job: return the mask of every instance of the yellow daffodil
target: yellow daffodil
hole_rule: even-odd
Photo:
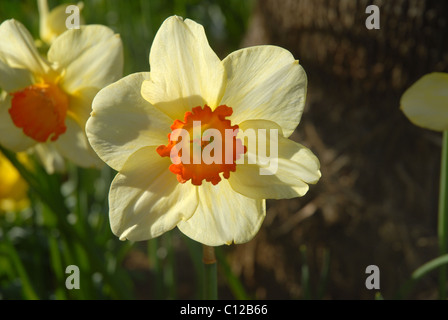
[[[432,73],[424,76],[409,88],[403,95],[401,99],[401,108],[404,113],[413,124],[428,129],[436,131],[444,131],[448,130],[448,73]]]
[[[232,53],[221,61],[209,46],[203,27],[193,21],[174,16],[165,21],[155,37],[150,54],[151,72],[132,74],[101,90],[94,100],[92,113],[86,127],[87,135],[93,148],[106,163],[118,172],[111,186],[109,196],[111,229],[120,239],[138,241],[156,237],[176,227],[190,238],[209,246],[247,242],[257,233],[265,217],[265,199],[277,199],[303,196],[309,189],[308,184],[315,183],[320,179],[319,161],[309,149],[288,139],[299,123],[305,103],[307,80],[304,70],[287,50],[273,46],[261,46],[243,49]],[[276,139],[268,140],[265,147],[272,153],[278,151],[277,168],[270,169],[266,162],[268,156],[256,158],[261,145],[253,147],[241,134],[251,131],[260,137],[263,130],[278,133]],[[174,143],[181,135],[187,147],[203,153],[197,162],[186,149],[178,153]],[[225,154],[216,155],[219,148],[205,156],[206,151],[212,145],[225,147]],[[209,157],[224,161],[206,162]],[[230,131],[230,138],[220,139]],[[196,133],[203,136],[198,139],[194,137]],[[184,140],[191,133],[193,138]]]
[[[27,207],[29,203],[28,197],[27,196],[28,186],[14,166],[10,163],[8,159],[0,152],[0,212],[15,211],[23,209]]]
[[[76,5],[81,12],[84,3],[80,2],[76,4],[65,3],[60,5],[49,11],[47,0],[38,0],[38,6],[40,19],[39,22],[39,31],[41,40],[48,44],[52,44],[53,41],[62,33],[67,30],[66,21],[69,15],[66,11],[67,7],[72,5]],[[84,24],[84,21],[81,15],[79,16],[80,24]]]
[[[43,163],[49,173],[54,172],[59,162],[57,154],[82,167],[92,167],[101,163],[89,144],[85,134],[85,124],[90,114],[92,101],[97,92],[105,86],[119,79],[122,75],[123,58],[121,38],[107,27],[98,25],[83,26],[79,29],[67,30],[54,41],[49,50],[46,59],[40,56],[28,31],[21,23],[15,20],[7,20],[0,25],[0,88],[8,93],[0,101],[0,144],[17,153],[34,147],[38,155],[43,155]]]

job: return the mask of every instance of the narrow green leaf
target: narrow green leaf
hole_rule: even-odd
[[[441,164],[440,181],[439,207],[438,220],[439,255],[443,255],[448,253],[448,131],[443,132],[443,140]],[[447,300],[447,265],[440,266],[439,275],[439,299],[443,300]]]

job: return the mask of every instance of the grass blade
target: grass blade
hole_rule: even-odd
[[[441,161],[440,184],[439,204],[438,223],[439,253],[439,255],[442,256],[448,253],[448,131],[444,131],[443,136],[442,157]],[[447,300],[447,265],[440,266],[439,275],[439,299],[443,300]]]

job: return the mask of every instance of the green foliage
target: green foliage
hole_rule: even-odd
[[[151,287],[143,289],[145,293],[138,292],[137,287],[148,275],[124,267],[125,259],[132,250],[138,250],[137,244],[129,242],[121,242],[111,232],[108,215],[108,191],[115,172],[106,166],[101,170],[81,169],[69,164],[66,174],[48,175],[35,161],[33,170],[23,167],[14,154],[0,147],[0,151],[15,165],[30,186],[31,207],[23,211],[0,214],[0,299],[129,299],[149,296],[158,299],[174,299],[178,297],[177,278],[178,265],[176,253],[173,248],[175,240],[182,242],[191,262],[191,277],[195,279],[197,293],[190,298],[202,298],[204,267],[201,262],[201,245],[176,233],[166,234],[159,238],[148,241],[145,253],[151,274]],[[87,24],[105,24],[121,35],[125,52],[125,75],[150,69],[148,57],[152,41],[159,27],[165,19],[173,14],[192,19],[203,25],[211,45],[221,58],[239,48],[248,25],[254,0],[131,0],[85,0],[82,13]],[[441,193],[441,205],[439,233],[442,246],[440,256],[417,269],[400,292],[400,298],[406,297],[418,281],[431,272],[440,268],[440,296],[446,298],[446,267],[448,260],[446,245],[448,234],[446,195]],[[39,18],[36,0],[17,1],[3,0],[0,6],[0,22],[13,18],[23,23],[37,40],[39,36]],[[306,246],[296,252],[302,256],[303,264],[300,273],[305,299],[323,299],[329,280],[330,256],[327,251],[318,276],[317,288],[311,288],[313,271],[308,264]],[[226,260],[225,250],[219,247],[216,252],[219,265],[219,276],[224,278],[231,294],[237,299],[250,299],[251,295],[247,293],[239,279],[235,276]],[[80,266],[82,290],[68,290],[65,285],[66,269],[70,265]],[[446,170],[447,162],[448,139],[445,132],[443,165]],[[78,1],[50,1],[48,7],[53,8],[58,4]],[[441,184],[446,193],[447,178],[445,169]],[[375,298],[384,299],[379,292]]]
[[[0,148],[0,152],[7,156],[19,170],[30,186],[31,207],[23,212],[0,214],[0,299],[127,299],[138,298],[136,286],[142,279],[141,273],[123,268],[125,258],[136,245],[130,242],[121,242],[112,233],[109,225],[107,196],[110,184],[116,172],[105,166],[102,170],[81,169],[68,164],[67,173],[49,175],[35,162],[35,170],[31,171],[23,166],[10,151]],[[125,66],[124,75],[149,70],[149,51],[156,32],[165,19],[174,14],[197,21],[204,26],[212,46],[222,58],[238,48],[248,24],[253,1],[227,0],[177,0],[173,1],[159,0],[124,1],[120,0],[85,0],[82,14],[87,24],[105,24],[121,35],[125,52]],[[176,298],[176,284],[175,255],[170,234],[148,242],[148,255],[151,262],[150,267],[155,279],[153,287],[146,289],[153,298]],[[32,34],[35,39],[39,39],[39,18],[36,0],[1,2],[0,22],[13,18],[23,23]],[[82,290],[67,290],[64,283],[68,275],[64,272],[69,265],[79,266]],[[238,297],[246,296],[241,284],[231,273],[226,263],[224,277],[229,277]],[[192,260],[197,260],[198,248],[191,240],[183,238],[190,250]],[[156,255],[161,244],[168,248],[166,258],[162,259]],[[77,1],[49,1],[50,9],[62,3],[76,3]],[[190,273],[199,279],[200,267],[196,266]]]

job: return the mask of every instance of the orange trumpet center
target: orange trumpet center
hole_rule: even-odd
[[[173,164],[170,165],[169,170],[178,176],[177,178],[180,183],[184,183],[191,179],[192,184],[199,186],[205,180],[215,185],[221,181],[221,173],[224,178],[228,179],[230,176],[230,172],[235,172],[236,168],[236,162],[246,151],[246,147],[242,144],[241,140],[236,138],[239,127],[236,125],[232,126],[231,121],[225,118],[229,116],[233,113],[232,108],[224,105],[219,106],[213,112],[209,106],[205,105],[204,107],[194,107],[191,112],[185,112],[184,121],[179,120],[175,120],[171,128],[172,132],[168,136],[169,142],[166,146],[162,145],[157,148],[159,155],[163,157],[171,157]],[[185,148],[178,149],[178,144],[182,144]]]
[[[24,133],[28,136],[39,142],[46,142],[49,138],[53,141],[57,140],[59,136],[66,132],[65,120],[69,103],[67,95],[56,85],[48,83],[38,83],[27,87],[21,91],[10,94],[13,96],[11,106],[9,113],[16,127],[22,128]]]

